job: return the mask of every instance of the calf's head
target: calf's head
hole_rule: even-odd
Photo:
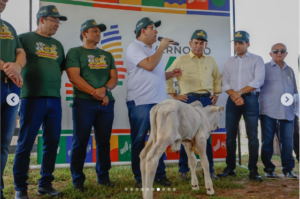
[[[214,131],[219,129],[219,119],[221,115],[222,111],[224,111],[224,106],[208,106],[204,107],[204,109],[207,114],[208,120],[212,128],[211,131]]]

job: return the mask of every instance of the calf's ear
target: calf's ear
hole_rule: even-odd
[[[189,104],[192,105],[190,106],[197,107],[198,106],[203,107],[202,103],[199,101],[197,100]]]
[[[224,111],[225,110],[224,106],[220,106],[219,109],[220,107],[220,111]]]
[[[212,106],[213,108],[214,113],[215,112],[220,111],[224,111],[224,106]]]

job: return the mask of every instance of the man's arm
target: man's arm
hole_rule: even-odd
[[[80,68],[74,67],[70,67],[72,68],[68,68],[66,71],[70,81],[75,87],[81,91],[86,92],[84,93],[92,94],[95,89],[94,87],[93,87],[84,80],[80,75]]]
[[[167,38],[163,38],[165,39],[162,39],[160,45],[155,54],[151,56],[144,59],[138,63],[138,67],[139,66],[144,69],[148,71],[153,71],[157,65],[158,65],[162,58],[164,51],[168,46],[170,44],[175,43],[170,41],[172,41],[172,40]]]

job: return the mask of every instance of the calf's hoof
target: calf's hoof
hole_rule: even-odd
[[[213,189],[208,188],[206,189],[207,191],[207,195],[211,196],[215,196],[213,195],[215,194]]]
[[[199,186],[197,185],[192,185],[192,190],[199,190]]]

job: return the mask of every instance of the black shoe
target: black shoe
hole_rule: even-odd
[[[269,179],[277,179],[277,177],[272,170],[266,170],[265,173],[265,177]]]
[[[218,180],[219,180],[219,177],[212,172],[210,174],[211,179]]]
[[[159,178],[155,180],[155,182],[161,185],[166,186],[170,186],[173,184],[165,177],[161,178]]]
[[[75,191],[78,190],[83,193],[84,191],[84,186],[81,184],[76,184],[78,185],[74,185],[74,189]]]
[[[138,180],[136,180],[135,187],[138,188],[142,188],[142,180],[140,179]]]
[[[62,194],[62,192],[58,191],[55,189],[50,185],[51,186],[39,187],[38,189],[38,193],[39,195],[43,195],[48,194],[52,196],[56,196],[60,194]]]
[[[29,199],[27,194],[27,190],[22,190],[20,191],[16,191],[15,198],[16,199]]]
[[[103,182],[97,183],[102,186],[106,186],[111,188],[115,187],[115,183],[114,183],[109,180]]]
[[[284,176],[288,179],[298,179],[298,177],[294,174],[292,170],[284,172],[283,171]]]
[[[6,199],[3,194],[2,196],[1,194],[1,199]]]
[[[236,176],[236,175],[235,171],[230,169],[231,168],[226,167],[223,171],[224,172],[216,175],[219,177],[219,178],[231,176]]]
[[[263,181],[263,179],[258,173],[256,170],[251,170],[249,175],[249,179],[254,181],[261,182]]]
[[[185,181],[189,181],[188,172],[180,172],[179,174],[179,178]]]

